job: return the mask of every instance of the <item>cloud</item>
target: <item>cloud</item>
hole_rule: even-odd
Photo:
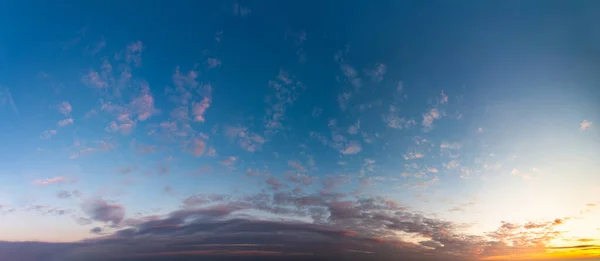
[[[0,85],[0,105],[7,103],[10,105],[14,113],[19,117],[19,112],[18,108],[15,103],[13,99],[12,95],[9,89]]]
[[[237,142],[241,148],[249,152],[253,152],[261,148],[261,147],[266,141],[264,137],[255,133],[250,131],[247,127],[239,127],[225,126],[225,135],[232,140]]]
[[[347,109],[348,103],[352,95],[352,93],[350,92],[345,92],[338,95],[338,104],[340,108],[340,109],[345,110]]]
[[[224,166],[233,166],[238,159],[239,158],[235,156],[231,156],[229,157],[228,157],[224,160],[218,163]]]
[[[299,89],[304,86],[298,81],[297,81],[284,70],[280,69],[274,80],[269,81],[269,86],[274,90],[274,94],[266,97],[265,102],[269,105],[265,113],[265,119],[264,117],[265,127],[269,133],[274,133],[284,128],[282,121],[284,120],[287,109],[292,106],[299,96]]]
[[[433,108],[424,114],[423,113],[422,127],[423,125],[425,131],[429,131],[433,128],[433,124],[435,120],[440,118],[440,114],[437,108]]]
[[[43,132],[42,133],[40,137],[42,139],[49,139],[53,136],[56,135],[57,131],[55,130],[47,130]]]
[[[101,199],[95,199],[93,200],[89,200],[84,203],[82,207],[83,211],[88,215],[91,220],[109,223],[113,225],[117,225],[124,219],[125,215],[125,209],[123,206],[115,204],[111,204]]]
[[[91,229],[90,232],[90,233],[95,234],[102,234],[103,231],[102,228],[98,227],[95,227]]]
[[[217,58],[208,58],[207,61],[208,68],[213,69],[211,68],[216,68],[221,66],[221,60],[220,60]]]
[[[357,122],[349,127],[347,131],[348,133],[353,135],[357,134],[360,130],[360,120],[357,120]]]
[[[422,158],[425,156],[421,153],[415,152],[409,152],[406,154],[404,154],[404,159],[407,160],[412,160]]]
[[[57,108],[60,113],[66,116],[70,115],[70,114],[72,111],[72,107],[69,102],[64,101],[60,103]]]
[[[242,17],[242,18],[247,16],[251,13],[251,9],[236,2],[233,5],[233,14],[236,16]]]
[[[365,70],[367,75],[370,76],[373,82],[380,83],[382,80],[383,82],[383,77],[386,73],[387,71],[387,67],[386,65],[381,63],[377,63],[373,69],[369,70]]]
[[[323,110],[322,108],[316,107],[314,108],[313,108],[312,112],[312,116],[313,118],[317,118],[322,114]]]
[[[100,88],[106,88],[109,86],[106,77],[105,77],[101,75],[97,72],[93,70],[89,70],[87,74],[82,77],[82,81],[83,83],[93,87]]]
[[[402,129],[409,128],[417,124],[414,120],[407,120],[403,118],[398,115],[396,107],[392,106],[390,106],[387,114],[383,115],[383,120],[386,125],[391,128],[398,129]]]
[[[149,86],[145,83],[141,83],[141,90],[140,95],[133,100],[131,102],[129,105],[131,113],[137,115],[137,120],[142,121],[146,120],[158,112],[158,111],[155,107],[154,103],[154,99],[150,91]]]
[[[362,149],[360,142],[356,141],[350,141],[345,147],[340,150],[340,153],[346,155],[351,155],[359,153]]]
[[[193,146],[192,153],[193,154],[196,156],[201,156],[204,154],[206,146],[205,142],[202,139],[198,138],[194,138],[193,142]]]
[[[58,125],[61,127],[67,126],[68,125],[73,124],[73,119],[71,118],[67,118],[69,119],[65,119],[58,122]]]
[[[210,100],[208,97],[204,97],[201,102],[196,102],[194,103],[192,108],[192,112],[194,116],[194,121],[200,122],[204,122],[205,120],[204,115],[206,111],[210,106]]]
[[[55,184],[62,184],[66,183],[70,181],[72,182],[76,180],[66,178],[65,176],[57,176],[55,177],[43,179],[35,179],[33,182],[34,185],[39,185],[43,186]]]
[[[475,236],[462,233],[463,225],[443,220],[421,213],[411,211],[397,202],[383,197],[362,197],[354,198],[344,194],[323,191],[311,194],[300,194],[281,191],[284,187],[273,181],[272,195],[264,192],[248,196],[230,197],[213,194],[197,194],[184,200],[184,208],[162,216],[152,216],[124,219],[124,211],[119,205],[112,205],[101,200],[86,204],[91,209],[86,211],[94,220],[113,224],[114,231],[104,237],[66,244],[0,242],[0,255],[7,260],[37,261],[42,254],[49,261],[142,260],[189,260],[180,257],[194,258],[207,257],[219,260],[231,260],[224,257],[235,256],[237,260],[263,260],[265,256],[278,257],[270,260],[349,260],[355,261],[396,260],[400,256],[406,260],[464,260],[485,259],[515,254],[539,254],[545,251],[543,246],[560,237],[562,232],[554,230],[556,221],[542,221],[546,226],[525,228],[529,225],[502,222],[497,230],[489,233],[485,236]],[[547,248],[594,248],[594,244]],[[250,214],[258,211],[271,214],[256,216]],[[291,215],[304,218],[303,220],[287,218]],[[101,229],[92,228],[91,232],[102,233]],[[81,224],[89,224],[83,217]],[[32,250],[36,254],[27,256]]]
[[[66,199],[71,197],[72,195],[70,191],[62,190],[57,192],[57,197],[61,199]]]
[[[580,125],[580,128],[582,131],[587,129],[591,127],[593,123],[593,122],[585,120],[584,119]]]
[[[137,66],[141,66],[141,55],[144,48],[144,47],[141,41],[137,41],[129,44],[126,48],[126,56],[125,58],[127,62],[132,63]]]

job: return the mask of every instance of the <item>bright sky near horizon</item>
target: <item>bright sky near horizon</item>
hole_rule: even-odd
[[[366,255],[409,255],[465,259],[534,259],[600,256],[600,56],[599,2],[583,1],[568,5],[563,1],[446,2],[366,1],[230,1],[210,3],[198,1],[107,1],[99,6],[87,1],[9,1],[0,5],[0,240],[12,244],[22,241],[71,242],[64,248],[100,251],[89,246],[68,245],[83,239],[98,240],[159,240],[161,235],[181,236],[200,222],[261,222],[256,226],[225,228],[228,233],[258,233],[267,242],[291,242],[289,238],[273,240],[287,230],[343,238],[338,248]],[[224,239],[217,244],[230,244],[235,250],[218,250],[214,242],[199,250],[191,247],[183,255],[319,255],[323,253],[308,246],[275,250],[262,246],[260,250],[237,246],[256,242]],[[148,255],[149,243],[137,243],[141,252],[113,252],[130,257]],[[182,255],[180,248],[151,254],[168,257]],[[390,247],[375,252],[373,242]]]

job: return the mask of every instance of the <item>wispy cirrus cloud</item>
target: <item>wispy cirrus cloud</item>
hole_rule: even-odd
[[[12,94],[8,88],[1,85],[0,86],[0,105],[8,103],[12,109],[15,114],[15,115],[19,117],[19,112],[18,107],[17,107],[15,102],[14,101]]]
[[[77,180],[66,178],[68,177],[62,176],[57,176],[55,177],[43,179],[35,179],[33,182],[34,185],[38,185],[43,186],[57,184],[62,184],[76,181]]]

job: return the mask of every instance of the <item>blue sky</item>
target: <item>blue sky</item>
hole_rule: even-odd
[[[284,220],[358,232],[360,236],[383,238],[446,254],[442,240],[411,230],[376,229],[359,222],[353,225],[334,219],[334,208],[347,204],[363,212],[361,200],[375,199],[418,215],[452,223],[454,234],[482,236],[479,242],[502,242],[507,248],[460,255],[470,258],[531,257],[533,247],[489,235],[513,224],[536,222],[565,226],[558,235],[537,239],[547,248],[534,252],[543,258],[554,253],[552,247],[572,246],[578,239],[599,245],[600,231],[594,222],[600,215],[595,205],[600,201],[600,152],[598,70],[600,66],[597,60],[600,32],[592,26],[598,22],[593,11],[596,3],[583,1],[568,5],[559,1],[502,2],[420,2],[382,1],[280,2],[264,1],[201,3],[197,1],[153,2],[61,2],[21,1],[0,4],[0,219],[0,240],[66,242],[109,236],[148,220],[171,217],[179,210],[203,210],[218,207],[244,206],[234,214],[267,220]],[[320,199],[327,203],[290,203],[284,197]],[[269,200],[260,204],[243,201],[261,195]],[[530,234],[512,228],[511,233]]]

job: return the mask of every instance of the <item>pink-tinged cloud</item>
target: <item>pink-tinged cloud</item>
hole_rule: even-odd
[[[591,127],[593,123],[593,122],[585,120],[583,120],[580,125],[580,128],[582,131],[587,129]]]
[[[43,179],[37,179],[33,181],[34,186],[35,185],[39,185],[43,186],[55,184],[61,184],[65,183],[69,181],[66,177],[62,176],[57,176],[55,177]]]
[[[65,119],[58,122],[58,125],[61,127],[67,126],[68,125],[73,124],[74,120],[71,118],[67,118],[69,119]]]
[[[42,133],[40,137],[42,139],[48,139],[57,134],[57,131],[55,130],[47,130],[43,132]]]
[[[135,99],[131,103],[131,110],[135,112],[139,121],[144,121],[149,118],[158,111],[155,107],[154,103],[154,99],[150,92],[150,90],[147,84],[143,84],[142,87],[141,95]]]
[[[127,46],[126,51],[126,61],[132,63],[134,63],[138,67],[141,63],[141,54],[143,50],[144,47],[141,41],[137,41],[132,43]]]
[[[192,154],[194,154],[196,156],[201,156],[204,154],[206,146],[205,142],[203,140],[199,138],[195,138],[193,141],[193,145]]]
[[[91,70],[88,73],[82,77],[82,82],[93,87],[102,88],[107,88],[108,84],[106,80],[98,72]]]
[[[72,110],[72,106],[68,102],[64,101],[58,105],[58,111],[62,114],[66,116],[70,114]]]
[[[208,97],[204,97],[202,101],[193,103],[192,112],[194,116],[194,121],[200,122],[204,122],[205,120],[204,115],[206,111],[210,106],[210,100]]]

